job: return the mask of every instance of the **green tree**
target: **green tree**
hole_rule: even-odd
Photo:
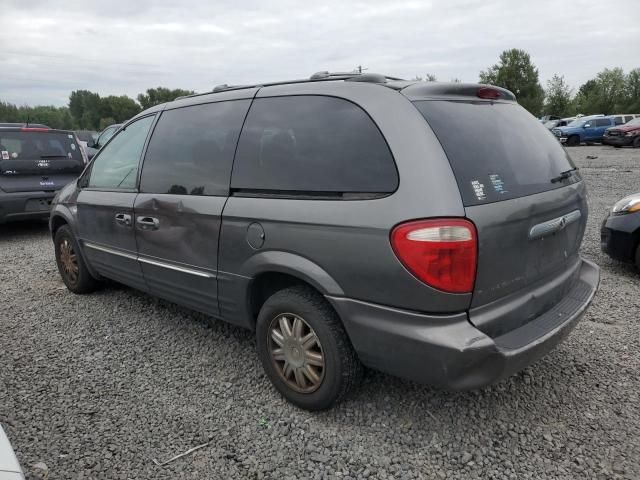
[[[604,114],[627,113],[625,110],[631,107],[632,102],[629,95],[630,88],[629,79],[629,75],[625,75],[621,68],[616,68],[612,69],[605,69],[597,74],[595,78],[587,81],[579,88],[578,93],[573,103],[573,109],[574,113],[581,113],[586,115],[595,114]]]
[[[17,106],[9,103],[4,102],[0,102],[0,122],[18,122],[24,120],[19,118],[20,113]]]
[[[172,90],[164,87],[159,87],[155,88],[146,89],[146,93],[137,95],[137,99],[143,110],[159,104],[172,101],[179,97],[194,94],[195,92],[189,90],[177,89]]]
[[[590,79],[579,87],[578,92],[573,101],[571,107],[571,115],[584,114],[588,115],[597,111],[597,105],[595,105],[597,99],[596,91],[597,93],[597,83],[595,79]]]
[[[75,120],[78,127],[82,129],[94,129],[98,128],[101,116],[101,101],[99,94],[91,92],[87,90],[79,90],[71,92],[69,99],[69,107],[71,114]]]
[[[597,74],[596,80],[598,85],[599,105],[601,112],[607,114],[612,114],[622,112],[625,106],[625,100],[626,80],[624,72],[621,68],[615,68],[613,69],[605,69]]]
[[[73,119],[67,107],[43,106],[22,106],[18,107],[12,104],[0,102],[0,122],[12,122],[20,123],[24,122],[35,123],[41,123],[53,128],[64,129],[73,129]]]
[[[115,121],[112,123],[121,123],[133,117],[141,111],[140,105],[131,98],[125,95],[118,96],[110,95],[112,96],[102,97],[100,101],[101,105],[100,112],[101,116],[101,120],[107,118],[111,118]]]
[[[625,111],[620,113],[640,113],[640,68],[633,69],[627,74],[626,83],[626,98],[627,96]]]
[[[562,117],[568,116],[570,111],[572,90],[566,83],[563,76],[556,74],[554,74],[552,78],[547,81],[547,88],[545,98],[544,110],[545,114],[554,115]]]
[[[544,91],[539,82],[539,77],[538,70],[532,62],[530,56],[526,51],[518,49],[510,49],[502,52],[499,58],[499,62],[485,71],[481,71],[479,76],[481,83],[496,85],[507,89],[515,94],[519,103],[531,113],[536,116],[540,115],[543,106],[544,96]]]

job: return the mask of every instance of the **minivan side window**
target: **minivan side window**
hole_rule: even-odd
[[[234,164],[231,185],[233,189],[291,193],[320,192],[331,194],[354,193],[390,193],[396,190],[398,183],[398,175],[392,155],[386,142],[376,125],[362,108],[346,100],[334,97],[311,95],[256,98],[250,109],[241,134]]]
[[[611,123],[610,119],[596,119],[595,121],[595,125],[596,127],[609,126],[611,125]]]
[[[153,115],[140,119],[128,125],[115,136],[109,144],[99,152],[92,163],[90,176],[88,184],[89,188],[114,189],[135,189],[139,162],[146,138],[154,119]]]
[[[624,118],[620,116],[618,117],[614,117],[614,125],[621,125],[625,123]]]
[[[140,192],[147,193],[189,195],[228,195],[233,158],[243,121],[251,100],[234,100],[183,107],[163,112],[152,134],[144,159],[140,187]]]

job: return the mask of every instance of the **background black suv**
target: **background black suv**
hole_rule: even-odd
[[[0,223],[12,220],[27,219],[37,217],[47,218],[50,209],[51,201],[57,191],[76,178],[82,171],[86,163],[86,159],[74,132],[51,129],[43,125],[39,126],[14,124],[15,125],[0,127]]]

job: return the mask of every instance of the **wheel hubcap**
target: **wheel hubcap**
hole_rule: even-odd
[[[305,320],[297,315],[289,313],[283,313],[272,319],[269,329],[269,335],[268,344],[273,364],[281,377],[291,389],[303,393],[310,393],[318,389],[324,377],[325,362],[321,344],[315,332]]]
[[[76,255],[69,239],[65,238],[60,245],[60,261],[65,277],[72,283],[76,283],[78,276],[78,267]]]

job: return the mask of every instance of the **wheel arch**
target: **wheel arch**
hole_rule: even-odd
[[[78,239],[71,213],[58,207],[57,209],[52,212],[49,222],[50,230],[52,241],[55,241],[55,237],[58,230],[63,226],[68,226],[71,230],[73,235],[74,235],[79,246],[79,252],[91,276],[96,279],[100,279],[100,275],[95,270],[88,260],[82,247],[81,243]]]
[[[57,231],[61,226],[70,224],[69,220],[65,216],[58,211],[51,216],[50,221],[50,232],[53,240]]]
[[[311,260],[289,252],[269,251],[254,255],[245,265],[245,275],[251,279],[247,284],[246,293],[246,307],[254,324],[260,309],[266,300],[274,293],[284,288],[295,285],[306,285],[324,296],[328,295],[335,296],[344,296],[343,290],[328,272]]]

